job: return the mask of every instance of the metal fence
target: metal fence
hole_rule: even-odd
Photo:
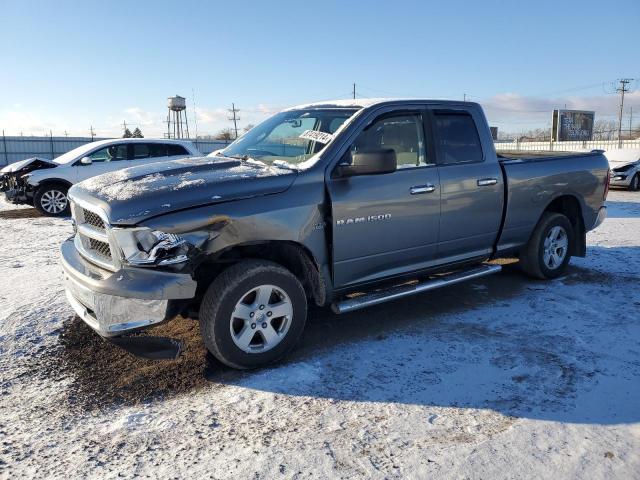
[[[76,137],[34,136],[3,136],[0,139],[0,165],[6,165],[21,160],[33,157],[38,157],[46,159],[53,159],[69,151],[93,141],[103,140],[106,138]],[[205,155],[215,150],[225,147],[230,142],[220,141],[193,139],[192,142],[201,153]]]
[[[80,146],[94,141],[103,140],[103,138],[79,137],[31,136],[4,136],[0,137],[0,166],[36,156],[45,159],[53,159]],[[596,149],[609,150],[620,148],[640,148],[640,139],[635,140],[624,140],[620,143],[616,140],[600,141],[554,142],[545,141],[535,142],[527,141],[495,142],[495,150],[510,150],[533,151],[540,150],[563,151],[588,151]],[[222,141],[193,139],[193,143],[200,152],[205,155],[215,150],[225,147],[229,142]]]
[[[620,142],[618,140],[588,141],[564,141],[560,142],[546,141],[533,142],[529,141],[495,142],[495,146],[496,150],[544,151],[548,150],[555,151],[589,151],[598,149],[603,150],[612,150],[620,148],[636,148],[640,149],[640,139],[635,140],[624,140]]]

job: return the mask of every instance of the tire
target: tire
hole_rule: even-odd
[[[293,274],[283,267],[270,261],[248,260],[239,263],[222,272],[209,286],[202,301],[199,314],[201,334],[205,345],[211,354],[224,364],[237,369],[248,369],[263,366],[279,360],[295,346],[304,328],[307,314],[307,304],[305,292],[300,282]]]
[[[33,203],[34,207],[43,215],[55,217],[68,216],[70,211],[69,202],[67,196],[68,189],[69,187],[60,183],[50,183],[42,186],[35,192]]]
[[[571,257],[571,247],[574,241],[574,233],[572,225],[566,216],[557,213],[545,212],[535,228],[525,248],[520,254],[520,266],[524,273],[534,278],[543,279],[552,279],[564,274]],[[565,243],[564,250],[560,247]],[[557,234],[557,240],[552,239]],[[544,248],[547,243],[549,248]]]
[[[628,190],[631,191],[638,191],[640,188],[640,176],[637,172],[632,179],[629,185]]]

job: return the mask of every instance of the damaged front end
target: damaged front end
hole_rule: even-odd
[[[8,165],[0,171],[0,192],[4,193],[7,201],[16,204],[29,204],[33,202],[33,188],[28,184],[27,180],[32,172],[40,169],[55,168],[56,164],[47,160],[34,157],[30,159],[25,160]]]

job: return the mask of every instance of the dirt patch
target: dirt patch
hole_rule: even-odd
[[[103,339],[76,317],[65,323],[60,338],[60,346],[57,352],[51,352],[48,360],[54,359],[52,368],[58,369],[72,378],[68,399],[72,405],[91,410],[107,406],[122,404],[137,404],[159,398],[166,398],[198,389],[207,384],[206,370],[221,368],[207,353],[202,343],[197,322],[189,319],[181,318],[149,330],[141,335],[160,336],[180,339],[183,344],[183,352],[177,360],[149,360],[136,357]]]
[[[4,210],[0,210],[0,219],[21,219],[38,218],[43,216],[34,208],[20,208],[22,209]]]

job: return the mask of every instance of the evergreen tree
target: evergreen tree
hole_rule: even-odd
[[[131,138],[132,136],[132,134],[129,128],[125,128],[125,130],[122,138]]]
[[[138,127],[136,127],[132,134],[132,137],[135,138],[144,138],[144,137],[141,131]]]

